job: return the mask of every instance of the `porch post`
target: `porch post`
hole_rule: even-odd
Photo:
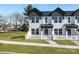
[[[52,39],[54,39],[54,28],[52,28]]]
[[[68,39],[68,33],[66,29],[66,39]]]
[[[41,27],[41,40],[43,37],[43,29]]]

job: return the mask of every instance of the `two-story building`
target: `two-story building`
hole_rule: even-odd
[[[35,39],[51,39],[55,40],[58,39],[56,40],[61,39],[71,39],[78,40],[79,38],[79,9],[78,9],[74,11],[63,11],[62,9],[58,8],[54,9],[56,10],[50,11],[41,11],[36,8],[35,7],[32,11],[31,9],[31,13],[30,11],[28,18],[29,16],[29,30],[26,36],[25,35],[26,38]]]

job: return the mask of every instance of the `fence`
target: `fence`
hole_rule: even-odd
[[[79,36],[77,35],[75,36],[53,36],[53,40],[79,40]]]

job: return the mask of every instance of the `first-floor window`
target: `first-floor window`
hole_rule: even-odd
[[[57,36],[58,34],[58,29],[54,29],[54,32]]]
[[[79,29],[77,29],[78,31],[79,33]]]
[[[56,35],[62,35],[62,29],[54,29],[55,36]]]
[[[62,35],[62,29],[59,29],[59,35]]]
[[[36,34],[39,35],[39,29],[36,29]]]
[[[35,29],[31,29],[31,33],[34,34],[35,34]]]

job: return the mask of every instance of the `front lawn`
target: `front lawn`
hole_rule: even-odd
[[[69,40],[54,40],[56,43],[66,45],[76,45],[76,44]]]
[[[68,54],[77,53],[75,54],[79,53],[79,49],[68,49],[60,48],[46,47],[35,46],[31,46],[25,45],[27,46],[19,45],[14,45],[4,44],[0,44],[0,51],[4,51],[18,53],[24,53],[37,54]]]
[[[0,40],[4,40],[15,41],[17,41],[27,42],[40,43],[49,43],[45,40],[43,40],[37,39],[38,40],[32,39],[25,39],[25,34],[27,33],[23,32],[11,32],[9,33],[0,33]]]

